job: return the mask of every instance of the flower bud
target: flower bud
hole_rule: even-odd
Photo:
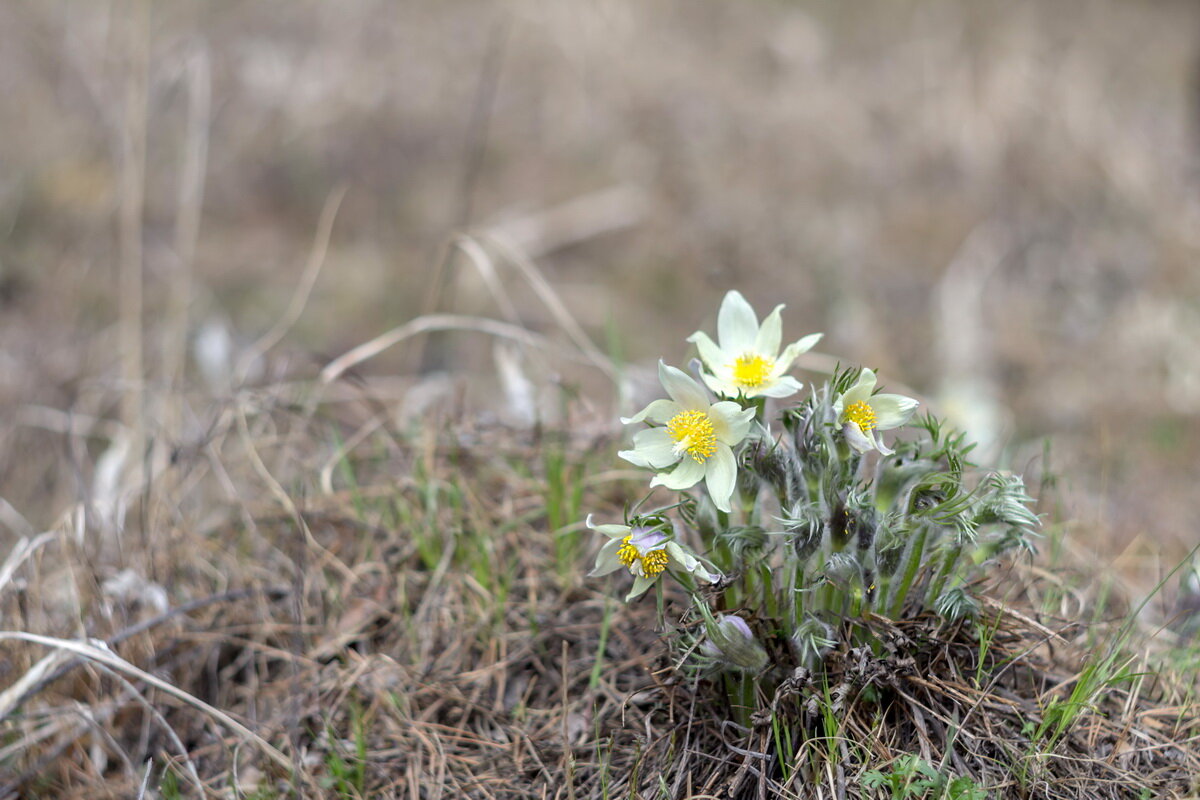
[[[821,661],[836,643],[835,632],[831,626],[812,616],[807,616],[797,627],[790,638],[791,645],[799,663],[803,666],[811,668]]]
[[[796,557],[801,563],[806,562],[817,550],[822,542],[824,526],[817,515],[806,509],[801,508],[794,511],[787,523],[787,528]]]
[[[756,673],[765,668],[769,660],[767,653],[761,644],[757,641],[745,620],[735,615],[719,615],[707,627],[708,639],[701,644],[701,652],[718,661],[727,668],[737,671]]]
[[[860,556],[870,550],[875,540],[877,524],[877,512],[867,497],[853,497],[848,501],[847,516],[847,528],[851,537],[855,539]]]
[[[782,502],[787,503],[792,502],[796,496],[799,465],[790,449],[782,442],[773,442],[767,437],[758,437],[747,449],[746,458],[748,468],[766,483],[770,485]]]

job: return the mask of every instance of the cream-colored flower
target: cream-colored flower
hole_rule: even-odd
[[[781,318],[782,305],[777,306],[759,326],[754,310],[740,293],[735,290],[727,293],[718,314],[718,345],[705,332],[696,332],[687,340],[696,344],[707,371],[702,377],[707,385],[716,393],[731,398],[786,397],[800,390],[803,384],[786,374],[795,358],[813,347],[824,334],[811,334],[789,345],[780,353],[782,331]]]
[[[660,426],[639,431],[633,438],[633,449],[619,452],[620,457],[638,466],[654,469],[658,472],[650,486],[662,486],[674,490],[685,490],[704,480],[714,504],[723,511],[730,512],[730,499],[736,483],[736,460],[731,449],[745,439],[755,409],[744,409],[732,400],[710,403],[708,394],[698,383],[681,371],[659,362],[659,378],[670,399],[658,399],[633,417],[621,419],[627,424],[645,421]]]
[[[878,432],[899,427],[910,419],[920,403],[915,399],[897,394],[873,394],[877,380],[875,373],[869,369],[862,369],[855,384],[834,400],[833,409],[848,444],[861,454],[873,448],[886,456],[895,452],[884,445]]]
[[[660,527],[611,524],[594,525],[590,514],[586,521],[588,527],[610,538],[599,552],[591,577],[603,576],[624,567],[635,577],[634,584],[625,601],[632,600],[646,591],[669,566],[679,569],[712,584],[722,577],[719,573],[709,571],[697,556],[662,531]]]

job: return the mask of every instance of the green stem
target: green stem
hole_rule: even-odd
[[[959,544],[947,551],[937,575],[931,585],[926,598],[926,603],[931,604],[939,597],[954,566],[957,562],[963,550],[963,545]]]
[[[893,619],[897,619],[901,613],[909,591],[920,567],[929,528],[928,524],[921,524],[912,545],[909,557],[900,583],[897,587],[889,608],[889,616]]]
[[[760,568],[762,579],[764,600],[764,604],[768,616],[773,619],[777,618],[779,610],[775,588],[773,585],[771,568],[764,563]]]

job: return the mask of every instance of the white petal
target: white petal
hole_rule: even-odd
[[[871,449],[875,449],[876,444],[874,440],[863,433],[857,424],[850,422],[846,422],[842,428],[843,434],[848,444],[859,453],[864,453]]]
[[[622,538],[630,534],[632,530],[631,526],[618,524],[608,524],[594,525],[592,521],[594,515],[589,514],[586,519],[586,526],[590,529],[607,536],[611,538]]]
[[[773,359],[778,355],[782,336],[781,312],[785,306],[780,304],[764,319],[760,328],[758,329],[754,344],[754,350],[762,356]]]
[[[706,410],[709,405],[709,399],[703,388],[685,373],[660,361],[659,366],[659,375],[661,383],[671,397],[685,410]]]
[[[631,424],[645,421],[664,426],[670,419],[684,409],[672,400],[666,399],[658,399],[649,404],[646,408],[631,417],[621,417],[622,424]]]
[[[913,415],[919,404],[917,400],[902,395],[885,393],[872,396],[869,402],[876,416],[876,430],[890,430],[904,425]]]
[[[652,479],[650,486],[663,486],[669,489],[678,491],[690,488],[700,481],[705,475],[705,465],[686,455],[672,472],[661,472]],[[718,443],[717,448],[719,453],[722,446]]]
[[[841,400],[843,408],[868,400],[876,385],[876,377],[874,371],[867,369],[863,369],[855,383],[842,395]]]
[[[788,345],[776,361],[775,369],[780,373],[786,372],[790,368],[796,357],[803,353],[808,352],[823,337],[823,333],[815,333],[804,337],[799,340]]]
[[[882,455],[886,456],[888,455],[892,455],[895,451],[884,444],[881,434],[877,430],[873,437],[875,449]]]
[[[755,413],[753,408],[743,409],[741,405],[732,401],[721,401],[711,406],[708,411],[718,441],[730,446],[740,443],[745,437]]]
[[[799,391],[803,388],[803,384],[790,376],[784,376],[777,378],[772,384],[766,384],[748,396],[760,396],[776,398],[780,398],[787,397]]]
[[[719,510],[730,512],[730,498],[735,488],[736,476],[736,461],[731,449],[726,444],[718,443],[716,451],[707,461],[705,474],[706,484],[711,498]]]
[[[699,559],[697,558],[676,542],[673,541],[666,544],[665,549],[670,557],[686,571],[691,573],[701,566]]]
[[[655,583],[656,577],[650,577],[640,576],[635,579],[631,592],[626,596],[625,601],[628,602],[638,597]]]
[[[714,394],[725,397],[736,398],[739,394],[739,390],[737,386],[725,379],[712,375],[707,372],[702,372],[701,376],[704,382]]]
[[[710,371],[715,371],[733,359],[731,356],[727,356],[711,339],[708,335],[702,332],[696,332],[687,340],[696,344],[701,359]]]
[[[737,354],[752,349],[758,332],[757,319],[752,307],[737,290],[728,292],[722,303],[718,316],[718,340],[722,350]]]
[[[597,556],[594,569],[589,573],[589,577],[600,577],[611,573],[622,567],[617,557],[617,552],[620,548],[622,540],[614,539],[604,545]]]
[[[665,428],[652,428],[638,431],[633,438],[633,451],[622,451],[618,453],[620,457],[638,466],[659,469],[665,468],[679,460],[679,454],[675,452],[676,442]]]

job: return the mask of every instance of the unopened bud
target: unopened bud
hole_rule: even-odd
[[[791,519],[787,520],[787,528],[796,557],[801,563],[806,562],[816,551],[821,546],[824,529],[824,525],[818,516],[806,510],[802,509],[793,512]]]
[[[763,646],[757,641],[745,620],[735,615],[720,615],[707,626],[708,639],[701,644],[701,652],[718,661],[728,668],[739,671],[755,673],[760,672],[767,665],[769,658]]]
[[[782,441],[774,442],[766,437],[760,437],[754,441],[748,449],[747,457],[748,467],[773,489],[782,502],[790,504],[796,497],[799,465],[791,451]]]
[[[836,644],[835,632],[831,626],[814,617],[810,616],[801,622],[791,636],[791,643],[797,659],[802,666],[811,668],[821,661],[824,657]]]

